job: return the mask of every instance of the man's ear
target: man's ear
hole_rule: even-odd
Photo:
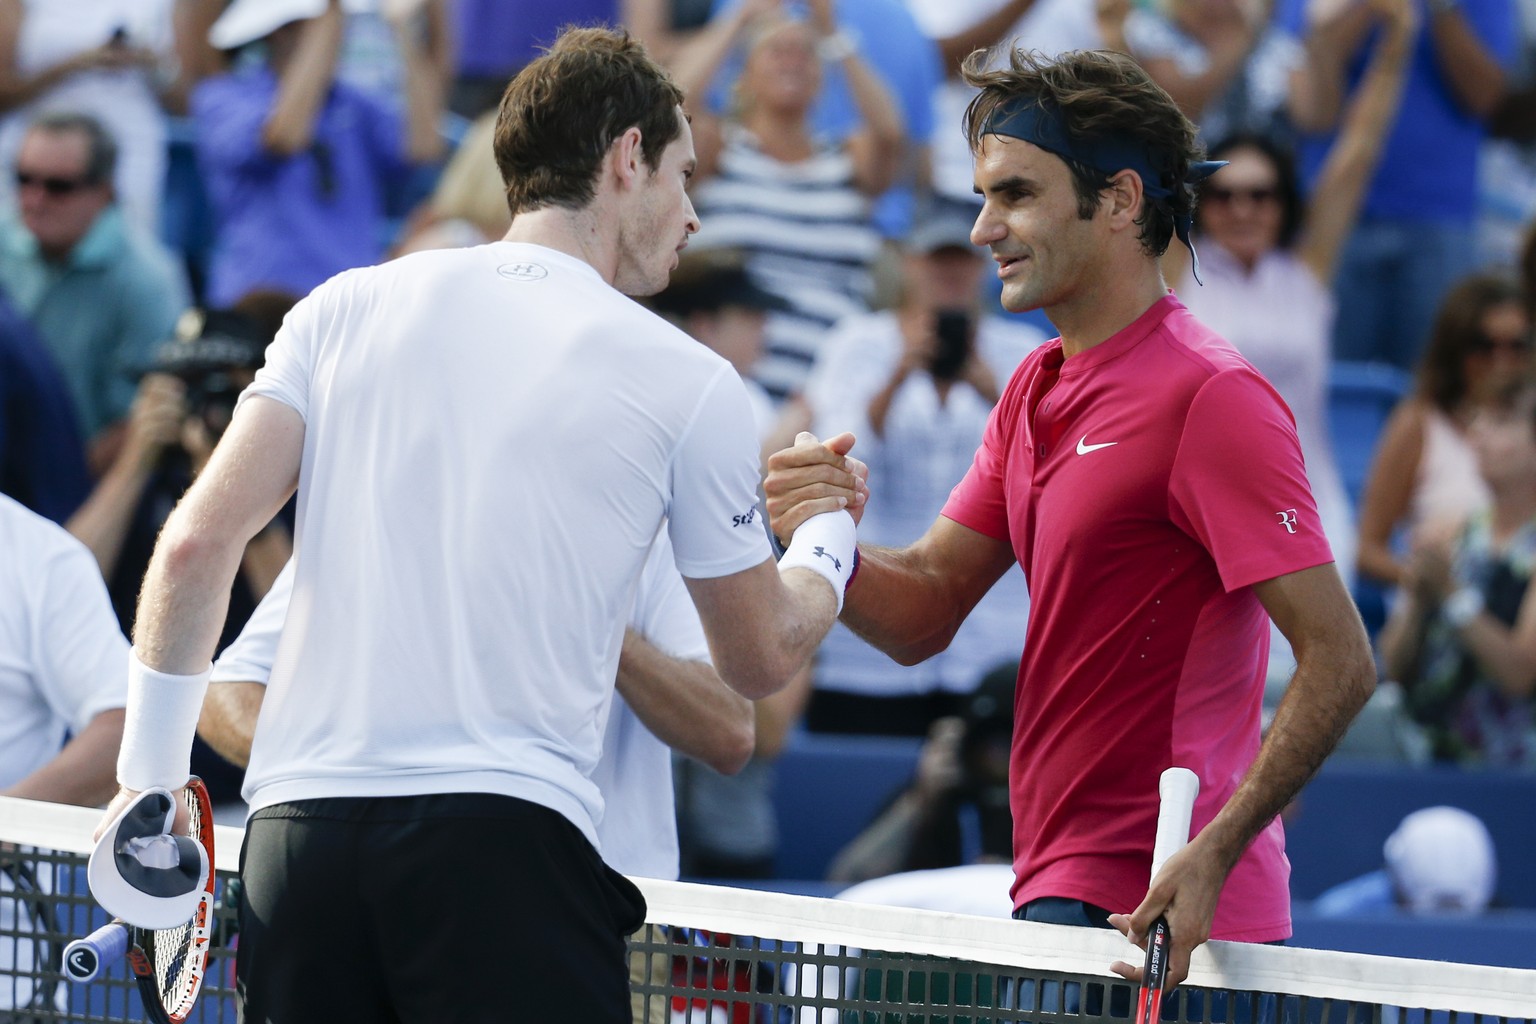
[[[641,146],[642,140],[640,129],[636,126],[631,126],[610,146],[609,157],[609,165],[621,189],[633,187],[646,169]]]
[[[1136,172],[1128,169],[1119,172],[1111,178],[1109,186],[1101,194],[1113,229],[1120,230],[1134,226],[1143,209],[1144,193],[1141,178]]]

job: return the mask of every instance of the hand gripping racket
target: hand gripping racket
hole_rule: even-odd
[[[1171,767],[1163,772],[1159,781],[1160,806],[1150,879],[1155,880],[1167,860],[1188,842],[1193,808],[1199,787],[1198,777],[1187,768]],[[1136,1008],[1135,1024],[1157,1024],[1166,987],[1166,970],[1171,938],[1166,918],[1159,914],[1148,937],[1143,975]]]
[[[180,1024],[187,1019],[199,994],[207,962],[214,906],[214,825],[208,792],[200,778],[191,777],[183,793],[188,816],[188,836],[205,850],[208,869],[191,918],[174,927],[140,928],[119,918],[67,946],[63,954],[63,973],[73,981],[90,982],[125,954],[138,986],[147,1019],[154,1024]]]

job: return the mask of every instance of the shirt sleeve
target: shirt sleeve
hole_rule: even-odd
[[[236,640],[227,647],[214,664],[210,682],[254,682],[266,685],[269,680],[292,593],[295,562],[290,558],[247,622]]]
[[[251,395],[259,395],[281,401],[296,410],[307,422],[309,418],[309,396],[320,327],[324,313],[321,307],[333,284],[321,286],[290,310],[276,336],[265,352],[265,362],[253,381],[241,394],[237,403],[237,410]]]
[[[1006,499],[1006,475],[1008,455],[1014,430],[1022,415],[1027,373],[1019,371],[1009,382],[1001,398],[989,416],[981,443],[966,474],[953,490],[941,513],[944,517],[999,541],[1011,542]]]
[[[680,660],[708,662],[712,659],[700,619],[682,578],[675,566],[674,552],[668,536],[664,532],[657,537],[641,575],[631,626],[663,653]]]
[[[1293,418],[1276,391],[1255,371],[1245,369],[1217,373],[1204,385],[1191,403],[1170,478],[1170,514],[1174,523],[1201,542],[1213,558],[1227,591],[1332,561],[1332,556],[1309,485]]]
[[[34,649],[37,681],[45,700],[76,734],[101,712],[126,706],[128,644],[117,621],[97,562],[84,546],[68,536],[48,565],[36,608]]]
[[[715,578],[746,570],[770,557],[767,535],[757,503],[759,478],[757,441],[745,387],[730,365],[723,363],[700,402],[692,423],[684,432],[672,465],[668,528],[676,553],[676,566],[686,577]]]

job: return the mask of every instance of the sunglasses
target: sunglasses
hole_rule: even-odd
[[[19,190],[34,187],[41,188],[48,196],[57,198],[70,195],[81,189],[96,183],[87,177],[75,178],[67,178],[39,175],[17,170],[15,177],[16,186]]]
[[[1229,205],[1235,201],[1241,199],[1258,206],[1279,201],[1279,189],[1275,186],[1256,188],[1227,188],[1213,185],[1206,188],[1203,194],[1204,201],[1225,205]]]
[[[1486,338],[1481,338],[1472,343],[1471,350],[1474,354],[1487,355],[1497,352],[1505,352],[1524,355],[1530,353],[1532,349],[1532,340],[1528,338],[1521,338],[1498,340]]]

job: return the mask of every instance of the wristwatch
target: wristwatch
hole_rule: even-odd
[[[1477,588],[1470,586],[1463,586],[1448,597],[1441,605],[1441,614],[1455,629],[1462,629],[1483,611],[1485,604],[1483,595]]]

